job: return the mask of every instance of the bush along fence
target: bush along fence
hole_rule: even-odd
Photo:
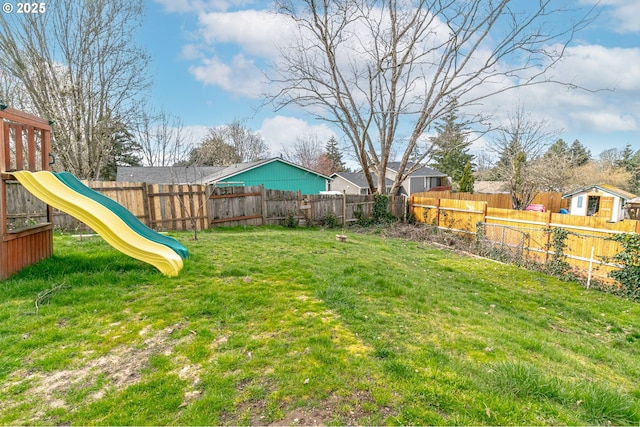
[[[158,230],[201,230],[212,227],[266,225],[309,225],[344,226],[356,222],[362,222],[376,215],[380,215],[375,195],[305,195],[297,192],[266,189],[262,186],[243,187],[239,186],[221,187],[210,187],[199,185],[164,185],[156,184],[91,181],[83,181],[86,185],[123,205],[149,227]],[[18,228],[27,224],[40,222],[47,219],[43,212],[46,205],[31,197],[18,184],[15,189],[14,204],[9,220]],[[65,230],[88,231],[85,226],[70,216],[54,210],[53,225]],[[407,197],[390,197],[383,208],[388,214],[403,220],[407,210]]]
[[[467,236],[486,251],[507,252],[511,258],[521,258],[524,263],[529,261],[541,263],[553,273],[560,273],[564,270],[572,269],[601,281],[610,282],[610,273],[618,270],[622,264],[615,257],[624,250],[618,236],[630,233],[640,233],[640,221],[628,220],[615,223],[608,222],[603,218],[587,217],[547,212],[519,211],[508,209],[489,207],[486,201],[457,200],[443,199],[414,195],[409,199],[409,213],[416,221],[426,223],[438,228],[458,233]]]

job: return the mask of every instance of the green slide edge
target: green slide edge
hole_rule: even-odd
[[[172,237],[161,234],[150,228],[143,223],[133,214],[122,205],[85,185],[72,174],[69,172],[54,172],[53,174],[63,183],[68,187],[82,195],[91,199],[109,209],[138,234],[146,238],[151,241],[167,246],[179,255],[183,259],[188,258],[188,251],[186,247]]]

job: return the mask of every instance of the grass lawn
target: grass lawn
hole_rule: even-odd
[[[173,234],[187,246],[192,254],[178,278],[165,278],[152,267],[120,254],[98,239],[77,240],[64,236],[55,236],[55,256],[0,283],[0,424],[166,425],[403,424],[459,425],[640,424],[640,305],[543,275],[490,261],[456,255],[419,243],[347,232],[348,242],[336,242],[335,231],[299,228],[237,228],[200,233],[198,242],[188,234]]]

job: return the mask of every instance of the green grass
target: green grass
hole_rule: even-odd
[[[419,243],[349,232],[347,243],[335,242],[335,232],[314,229],[236,228],[201,233],[195,242],[188,233],[174,235],[189,248],[191,256],[178,278],[164,278],[155,269],[116,252],[99,239],[78,241],[66,236],[55,236],[55,256],[0,283],[0,424],[20,424],[147,425],[348,424],[515,425],[640,424],[640,305],[540,274],[485,260],[454,255]],[[35,307],[35,299],[49,289],[51,293]]]

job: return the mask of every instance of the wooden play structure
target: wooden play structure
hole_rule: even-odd
[[[48,120],[37,117],[33,115],[0,105],[0,173],[1,177],[0,194],[0,280],[4,279],[26,267],[53,255],[53,235],[52,208],[29,195],[17,182],[11,172],[24,170],[33,171],[50,170],[51,156],[50,148],[51,126]]]

